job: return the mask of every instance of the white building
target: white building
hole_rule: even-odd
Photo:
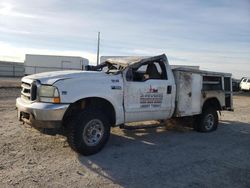
[[[66,56],[46,55],[42,55],[26,54],[24,64],[25,71],[25,75],[35,74],[36,73],[52,71],[67,70],[84,70],[85,66],[89,64],[89,60],[85,58],[81,57],[71,56]]]

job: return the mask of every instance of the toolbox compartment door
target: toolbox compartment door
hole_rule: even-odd
[[[202,80],[202,76],[199,74],[189,72],[185,72],[177,71],[173,74],[175,74],[177,88],[176,105],[175,115],[178,117],[184,116],[188,116],[198,114],[201,112],[201,98]]]

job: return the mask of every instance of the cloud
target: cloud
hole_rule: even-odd
[[[14,10],[14,6],[12,4],[6,3],[1,3],[0,6],[0,14],[1,16],[16,17],[31,18],[38,18],[38,16],[30,14],[25,13],[17,12]]]
[[[140,1],[125,0],[123,1],[109,0],[105,1],[93,0],[78,0],[70,1],[64,0],[60,1],[56,0],[26,0],[22,1],[16,0],[3,0],[0,4],[0,42],[8,44],[10,48],[15,49],[12,54],[5,50],[6,54],[1,53],[1,58],[12,57],[25,57],[22,53],[33,50],[37,54],[40,49],[42,53],[62,53],[66,52],[80,54],[84,52],[91,57],[91,61],[95,62],[95,58],[97,39],[97,32],[101,30],[101,55],[151,55],[160,54],[166,51],[171,63],[186,63],[204,65],[208,68],[215,69],[214,64],[219,64],[225,66],[225,71],[230,66],[236,63],[246,64],[250,62],[250,26],[249,12],[250,4],[248,0],[234,1],[221,0],[203,1],[192,0],[186,1],[169,1],[165,0],[149,1],[150,0]],[[246,70],[242,67],[242,73]],[[239,75],[241,71],[235,71]]]
[[[22,34],[26,35],[31,34],[31,32],[23,30],[19,30],[4,28],[0,28],[0,32],[6,33],[11,34],[9,33],[18,34]]]

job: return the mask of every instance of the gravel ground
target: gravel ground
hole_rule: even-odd
[[[16,88],[20,87],[21,83],[21,77],[0,77],[0,88]]]
[[[2,119],[0,126],[0,177],[1,187],[98,187],[193,187],[250,187],[250,96],[238,95],[234,97],[235,112],[223,112],[218,130],[214,132],[205,134],[195,132],[189,129],[176,129],[163,127],[155,129],[146,129],[129,131],[116,128],[112,129],[111,137],[105,148],[99,153],[95,155],[87,157],[81,156],[72,151],[68,145],[64,136],[58,135],[53,136],[44,134],[28,126],[24,125],[17,121],[15,106],[15,99],[21,91],[17,88],[0,88],[0,116]]]

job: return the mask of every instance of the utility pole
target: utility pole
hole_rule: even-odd
[[[97,65],[99,65],[99,54],[100,40],[100,32],[98,32],[98,38],[97,51]]]

